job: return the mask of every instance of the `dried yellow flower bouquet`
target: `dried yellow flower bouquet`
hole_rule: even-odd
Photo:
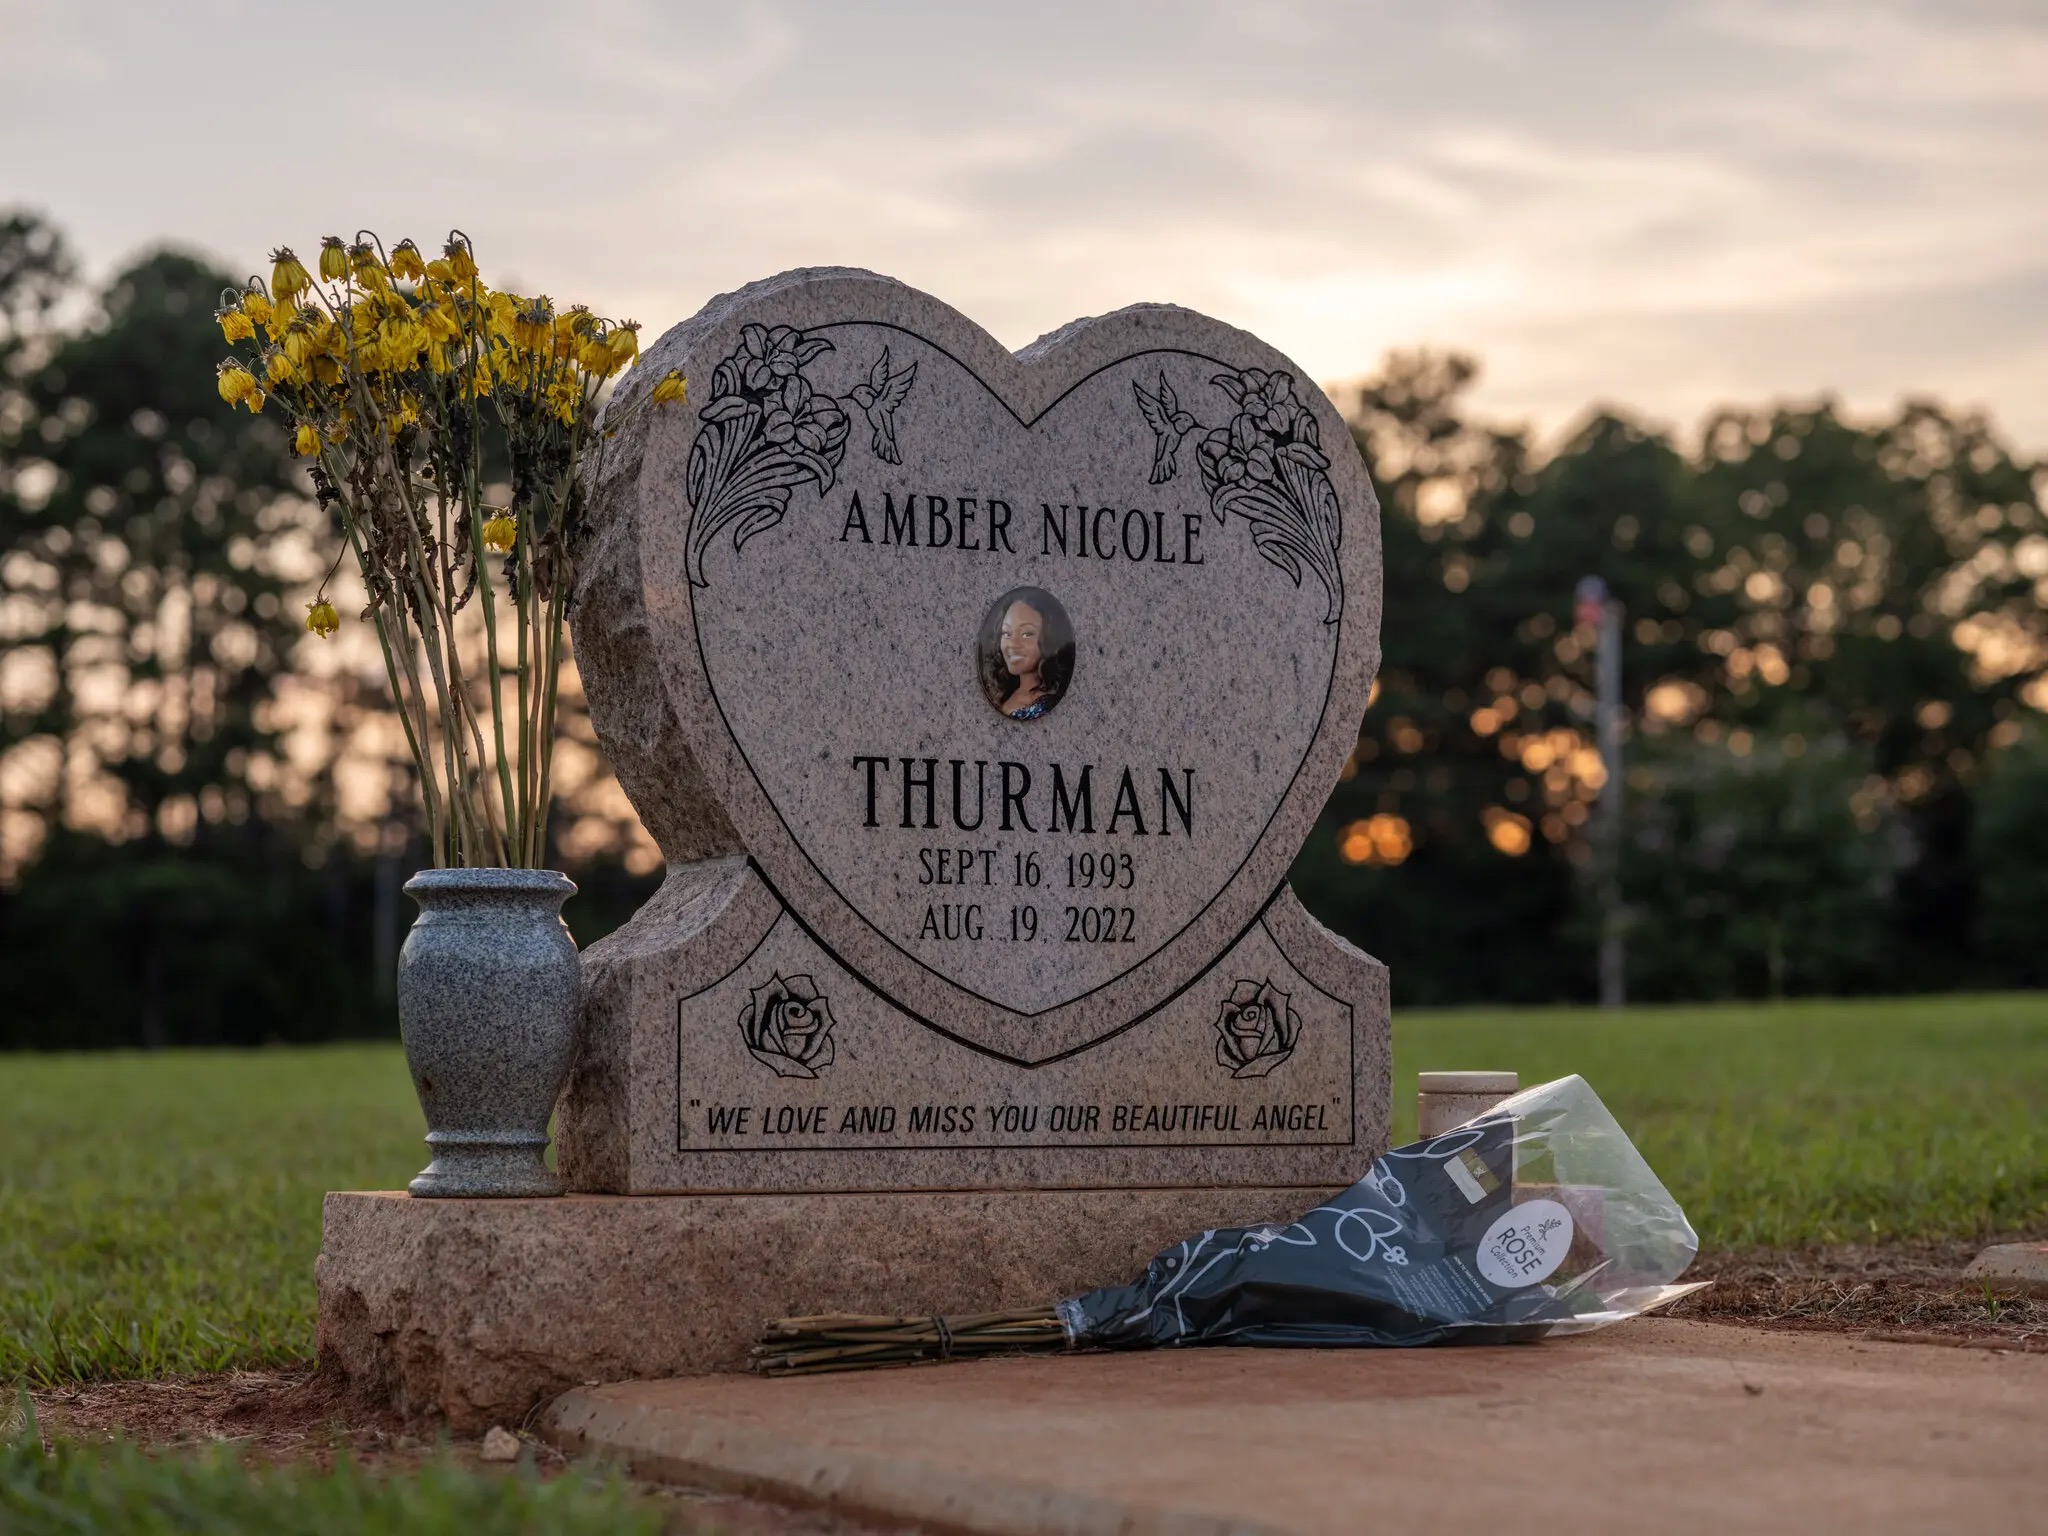
[[[272,404],[286,417],[294,451],[307,459],[317,500],[336,517],[346,549],[355,555],[399,716],[416,766],[436,865],[534,868],[544,860],[564,619],[580,517],[581,473],[605,441],[596,424],[609,382],[638,359],[637,326],[485,285],[466,236],[456,231],[431,261],[408,239],[386,251],[373,234],[323,240],[314,275],[288,248],[274,252],[271,278],[225,294],[217,319],[236,352],[218,368],[221,398],[259,413]],[[326,638],[341,621],[323,583],[307,611],[306,628]],[[685,380],[671,372],[641,397],[641,408],[683,401]],[[457,615],[480,598],[481,622],[459,637]],[[487,473],[510,480],[500,504],[486,500]]]

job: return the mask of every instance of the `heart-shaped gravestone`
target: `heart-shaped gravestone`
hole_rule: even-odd
[[[1209,967],[1272,899],[1352,746],[1377,663],[1380,566],[1377,504],[1343,420],[1287,360],[1251,336],[1183,309],[1149,305],[1075,323],[1014,355],[946,304],[873,274],[825,269],[788,274],[723,298],[661,340],[611,409],[614,437],[591,496],[597,535],[575,638],[603,740],[630,794],[671,862],[743,852],[817,943],[906,1014],[991,1054],[1028,1065],[1077,1052],[1153,1012]],[[688,408],[646,409],[648,383],[675,368],[689,378]]]

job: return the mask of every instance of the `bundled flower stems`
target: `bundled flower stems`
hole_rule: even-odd
[[[752,1357],[753,1368],[764,1374],[787,1375],[863,1369],[878,1365],[1023,1352],[1062,1351],[1073,1346],[1055,1307],[1046,1307],[954,1317],[893,1318],[876,1316],[830,1315],[786,1318],[769,1323]]]
[[[618,377],[625,404],[609,421],[614,432],[627,412],[683,402],[687,384],[677,372],[653,380],[638,369],[638,325],[486,285],[466,237],[455,231],[432,260],[408,239],[388,250],[367,230],[350,242],[327,236],[311,269],[288,248],[276,250],[268,286],[259,276],[225,294],[216,318],[235,352],[217,368],[220,397],[255,414],[272,405],[341,546],[307,610],[306,629],[326,640],[343,622],[327,589],[341,560],[352,553],[418,782],[436,865],[531,867],[545,862],[565,615],[579,543],[585,471],[604,448],[598,417]]]
[[[1675,1283],[1697,1253],[1697,1238],[1682,1212],[1583,1078],[1571,1076],[1524,1091],[1462,1127],[1387,1153],[1352,1187],[1290,1222],[1205,1231],[1158,1254],[1136,1281],[1035,1308],[948,1318],[827,1315],[781,1319],[768,1325],[750,1360],[760,1374],[793,1375],[992,1354],[1219,1344],[1326,1347],[1520,1341],[1587,1331],[1630,1318],[1699,1288]]]

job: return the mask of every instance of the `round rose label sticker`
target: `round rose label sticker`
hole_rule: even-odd
[[[1519,1203],[1500,1215],[1490,1226],[1476,1249],[1475,1259],[1484,1279],[1505,1289],[1515,1289],[1542,1282],[1560,1266],[1572,1242],[1574,1226],[1570,1211],[1558,1201],[1539,1198]]]

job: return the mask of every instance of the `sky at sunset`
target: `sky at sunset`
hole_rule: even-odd
[[[1147,300],[1184,303],[1262,334],[1327,385],[1363,376],[1390,347],[1459,347],[1483,358],[1482,408],[1553,437],[1592,401],[1620,402],[1684,429],[1715,403],[1831,391],[1865,412],[1917,391],[1987,408],[2024,449],[2048,452],[2048,5],[2037,3],[1609,3],[1557,0],[1510,3],[954,4],[354,3],[338,6],[0,1],[0,203],[37,207],[66,229],[94,275],[166,239],[254,272],[271,246],[365,226],[429,243],[457,224],[474,237],[486,274],[666,329],[718,292],[795,265],[848,264],[884,271],[948,299],[1014,348],[1073,317]]]

